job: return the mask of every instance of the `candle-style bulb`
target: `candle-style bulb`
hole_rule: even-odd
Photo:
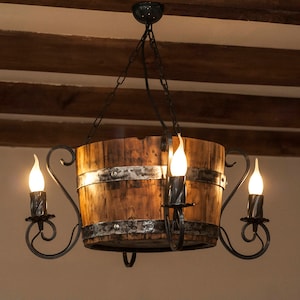
[[[174,176],[185,176],[187,171],[187,159],[184,151],[184,147],[183,140],[180,133],[178,133],[179,143],[179,145],[172,158],[171,164],[170,167],[171,175]]]
[[[39,166],[39,162],[38,158],[34,153],[34,164],[29,176],[29,187],[31,192],[36,192],[43,191],[45,186],[44,178],[41,171]]]
[[[253,173],[251,177],[250,178],[248,188],[250,196],[251,195],[262,195],[263,193],[263,180],[259,170],[258,160],[256,157],[255,162],[255,168]]]

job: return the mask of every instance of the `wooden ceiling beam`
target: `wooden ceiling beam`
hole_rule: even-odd
[[[167,1],[159,1],[165,5],[164,13],[168,15],[176,15],[212,18],[240,20],[293,24],[300,24],[300,3],[296,0],[267,0],[263,1],[257,0],[250,1],[230,0],[217,0],[213,1],[207,0],[193,0],[188,2],[181,0],[171,0]],[[110,1],[104,0],[95,0],[91,1],[79,0],[75,0],[71,1],[67,0],[8,0],[0,2],[7,3],[34,5],[60,7],[97,10],[124,12],[130,12],[133,4],[137,2],[133,0],[129,1],[115,0]]]
[[[247,130],[237,130],[194,128],[184,128],[184,136],[213,141],[224,145],[227,150],[232,149],[241,149],[251,155],[286,156],[300,157],[300,133],[294,132],[251,131]],[[0,120],[0,128],[7,128],[0,131],[0,146],[23,147],[51,147],[61,144],[76,147],[84,143],[90,127],[88,124],[72,123],[63,123],[31,122],[4,120]],[[129,137],[135,136],[142,137],[149,135],[162,135],[162,128],[154,126],[147,126],[125,125],[120,127],[119,125],[102,125],[97,135],[96,139],[107,139]]]
[[[178,121],[185,122],[252,126],[271,127],[300,128],[300,99],[229,94],[201,92],[175,91],[170,91],[176,112]],[[48,85],[19,83],[0,82],[0,113],[59,116],[68,117],[84,117],[95,118],[100,111],[112,89],[106,88]],[[117,119],[156,120],[157,118],[146,94],[146,90],[132,89],[119,89],[112,104],[105,114],[105,118]],[[156,102],[163,120],[170,120],[170,116],[166,98],[161,90],[153,90],[152,95]]]
[[[300,50],[290,50],[247,47],[213,45],[163,42],[159,42],[158,45],[167,78],[175,80],[209,82],[241,84],[250,84],[300,86]],[[129,56],[136,47],[137,41],[131,40],[92,38],[9,31],[0,31],[0,69],[21,70],[86,74],[118,76],[128,63]],[[147,65],[149,69],[149,76],[155,78],[159,77],[155,59],[151,56],[147,56]],[[133,77],[143,77],[143,69],[140,63],[134,62],[130,68],[128,76]]]

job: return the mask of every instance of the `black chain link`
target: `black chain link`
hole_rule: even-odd
[[[151,28],[148,34],[150,42],[150,45],[153,50],[156,61],[157,67],[158,65],[160,83],[164,91],[164,93],[168,102],[169,108],[169,112],[171,117],[173,128],[176,134],[181,133],[181,131],[179,123],[178,123],[176,115],[174,106],[168,86],[168,83],[164,74],[164,70],[161,57],[159,52],[155,38],[154,33]]]
[[[144,70],[144,76],[146,89],[148,97],[156,114],[156,115],[162,126],[165,132],[167,131],[167,127],[164,122],[160,114],[157,104],[152,96],[149,86],[148,70],[147,68],[145,56],[145,46],[143,43],[142,48],[142,62]],[[152,31],[152,25],[146,25],[146,31],[149,38],[151,44],[150,34]],[[155,52],[154,55],[155,57]]]
[[[130,65],[134,62],[141,51],[144,70],[145,81],[146,89],[149,100],[150,100],[157,117],[161,124],[165,132],[167,132],[167,127],[164,122],[159,112],[157,105],[152,96],[150,91],[148,79],[148,72],[145,60],[145,51],[144,53],[145,42],[148,36],[150,42],[150,46],[153,51],[155,60],[158,67],[159,73],[159,79],[165,95],[167,99],[169,107],[169,110],[174,130],[177,134],[181,132],[180,127],[177,120],[174,107],[168,87],[167,79],[165,79],[162,62],[158,49],[152,28],[152,24],[146,24],[146,28],[144,33],[141,38],[136,47],[129,57],[128,63],[124,70],[120,74],[116,82],[116,84],[111,93],[108,94],[98,115],[95,119],[93,123],[86,139],[86,143],[90,143],[100,125],[109,106],[110,106],[114,99],[119,86],[123,84],[127,76]]]

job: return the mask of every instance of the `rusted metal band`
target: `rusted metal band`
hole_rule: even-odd
[[[83,240],[113,235],[141,234],[165,234],[165,224],[164,220],[132,220],[108,222],[101,222],[83,227],[82,230],[82,236]],[[198,222],[191,222],[187,221],[184,222],[185,230],[185,234],[198,236],[203,235],[214,238],[218,238],[218,226],[216,225]]]
[[[217,185],[224,189],[225,189],[227,183],[225,175],[219,172],[213,170],[207,169],[203,169],[191,167],[189,167],[187,171],[186,179],[192,181],[196,181],[211,184]]]
[[[105,168],[94,171],[88,172],[78,175],[77,179],[78,181],[77,183],[78,189],[85,186],[93,184],[129,180],[154,180],[165,179],[166,175],[167,167],[165,166],[154,165],[152,166],[124,166],[109,168]],[[224,189],[226,185],[226,179],[225,175],[216,171],[207,169],[202,169],[193,167],[189,167],[187,171],[186,180],[189,181],[194,181],[217,185]]]
[[[160,179],[165,178],[166,170],[165,166],[152,165],[154,166],[125,166],[109,168],[105,168],[90,172],[85,173],[78,176],[78,189],[85,186],[92,184],[110,182],[116,181],[133,180],[141,180]]]

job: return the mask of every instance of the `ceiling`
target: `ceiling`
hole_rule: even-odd
[[[183,135],[220,142],[228,149],[242,149],[252,155],[300,156],[300,1],[256,0],[249,1],[227,0],[195,0],[189,1],[171,0],[162,2],[165,8],[164,16],[154,27],[154,31],[177,116]],[[75,147],[83,143],[95,118],[111,92],[144,30],[144,26],[136,21],[131,14],[131,8],[135,1],[76,0],[72,1],[37,0],[29,1],[0,1],[0,146],[29,147],[49,147],[59,144],[66,144]],[[115,98],[97,132],[97,139],[103,139],[128,136],[140,136],[161,134],[162,130],[148,101],[144,89],[143,70],[138,58],[130,68],[126,80],[119,88]],[[170,118],[152,57],[146,59],[151,75],[150,85],[163,118],[168,122]]]

